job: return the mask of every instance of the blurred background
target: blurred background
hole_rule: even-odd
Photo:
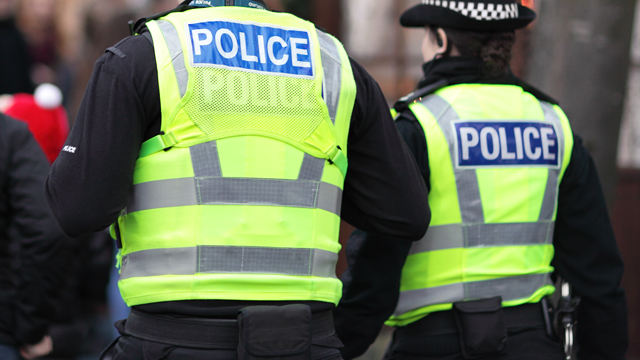
[[[574,131],[582,136],[595,159],[626,268],[623,283],[628,295],[630,336],[631,342],[627,359],[640,359],[640,219],[640,3],[634,0],[522,0],[523,5],[534,8],[539,18],[531,26],[518,32],[512,67],[513,72],[559,101],[572,123]],[[63,104],[71,127],[94,63],[105,50],[130,34],[126,22],[174,8],[179,0],[0,0],[0,94],[32,93],[38,84],[53,83],[62,90]],[[424,30],[406,30],[397,25],[400,13],[420,0],[265,0],[271,8],[292,13],[312,21],[341,40],[352,57],[366,68],[379,83],[389,103],[412,91],[422,75],[420,44]],[[76,302],[64,302],[63,307],[92,305],[83,314],[82,351],[78,354],[59,355],[58,359],[92,359],[115,335],[110,327],[113,320],[126,316],[126,308],[119,304],[113,275],[110,284],[92,292],[86,302],[80,293]],[[104,264],[105,254],[111,257],[112,245],[95,236],[86,252]],[[362,359],[380,359],[390,336],[388,329],[383,329],[380,339]],[[94,278],[76,280],[106,285],[106,275],[96,274]],[[353,228],[343,222],[340,241],[345,242]],[[346,264],[342,258],[337,272],[344,271]]]

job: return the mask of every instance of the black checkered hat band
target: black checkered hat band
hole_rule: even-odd
[[[488,21],[495,20],[501,20],[513,18],[517,19],[519,15],[518,12],[518,6],[516,3],[510,4],[477,3],[464,1],[446,0],[422,0],[422,3],[427,5],[440,6],[457,12],[465,16],[478,20],[484,20]]]

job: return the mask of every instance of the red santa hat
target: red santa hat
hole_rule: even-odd
[[[12,117],[23,121],[27,123],[36,140],[40,145],[51,164],[56,159],[63,147],[69,132],[68,118],[65,109],[61,106],[62,100],[62,95],[60,90],[54,85],[45,83],[37,87],[34,95],[22,93],[11,95],[4,95],[0,101],[0,111]]]

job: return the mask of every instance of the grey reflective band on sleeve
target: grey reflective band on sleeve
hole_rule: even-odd
[[[162,33],[170,53],[171,58],[176,77],[177,82],[181,97],[182,97],[186,94],[189,78],[188,70],[186,68],[185,60],[182,45],[177,30],[171,22],[164,20],[157,20],[158,25]]]
[[[457,169],[453,166],[456,180],[456,184],[462,220],[465,223],[484,223],[484,216],[477,177],[476,169]],[[434,94],[423,99],[420,103],[430,111],[436,120],[448,143],[452,163],[456,165],[455,153],[455,135],[451,126],[452,122],[460,119],[458,115],[451,105],[444,99],[438,95]]]
[[[502,296],[503,301],[509,301],[528,298],[536,291],[544,286],[552,284],[549,274],[535,274],[531,275],[514,276],[496,279],[472,282],[457,283],[435,287],[404,291],[400,293],[398,304],[393,316],[399,316],[409,311],[431,305],[451,303],[464,300],[473,300],[493,297],[498,295]]]
[[[551,244],[554,226],[554,222],[550,221],[541,222],[519,223],[465,224],[466,225],[455,224],[435,226],[430,226],[423,238],[413,244],[410,253],[411,255],[419,253],[441,250],[460,248],[467,248],[497,246],[519,246]]]
[[[127,206],[127,213],[138,211],[162,208],[195,205],[248,205],[281,206],[308,208],[317,208],[331,212],[339,216],[341,203],[342,189],[332,184],[316,181],[281,180],[273,179],[200,177],[202,178],[183,178],[153,181],[133,185],[132,193]]]
[[[341,93],[342,79],[342,64],[340,54],[336,44],[332,38],[318,29],[317,33],[321,51],[321,59],[324,76],[323,80],[324,92],[324,99],[328,109],[331,120],[335,125],[336,116]]]
[[[123,256],[120,280],[137,277],[143,277],[169,275],[190,275],[206,273],[212,274],[221,273],[237,273],[270,274],[335,278],[335,266],[338,260],[338,254],[328,251],[319,249],[299,248],[245,247],[237,246],[201,246],[196,247],[157,249],[139,251]]]

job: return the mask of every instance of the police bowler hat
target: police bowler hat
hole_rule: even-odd
[[[422,4],[417,5],[405,11],[400,18],[401,25],[405,27],[422,27],[427,26],[445,27],[462,30],[480,32],[490,32],[509,31],[525,27],[536,18],[535,12],[528,8],[519,4],[514,0],[422,0]]]

